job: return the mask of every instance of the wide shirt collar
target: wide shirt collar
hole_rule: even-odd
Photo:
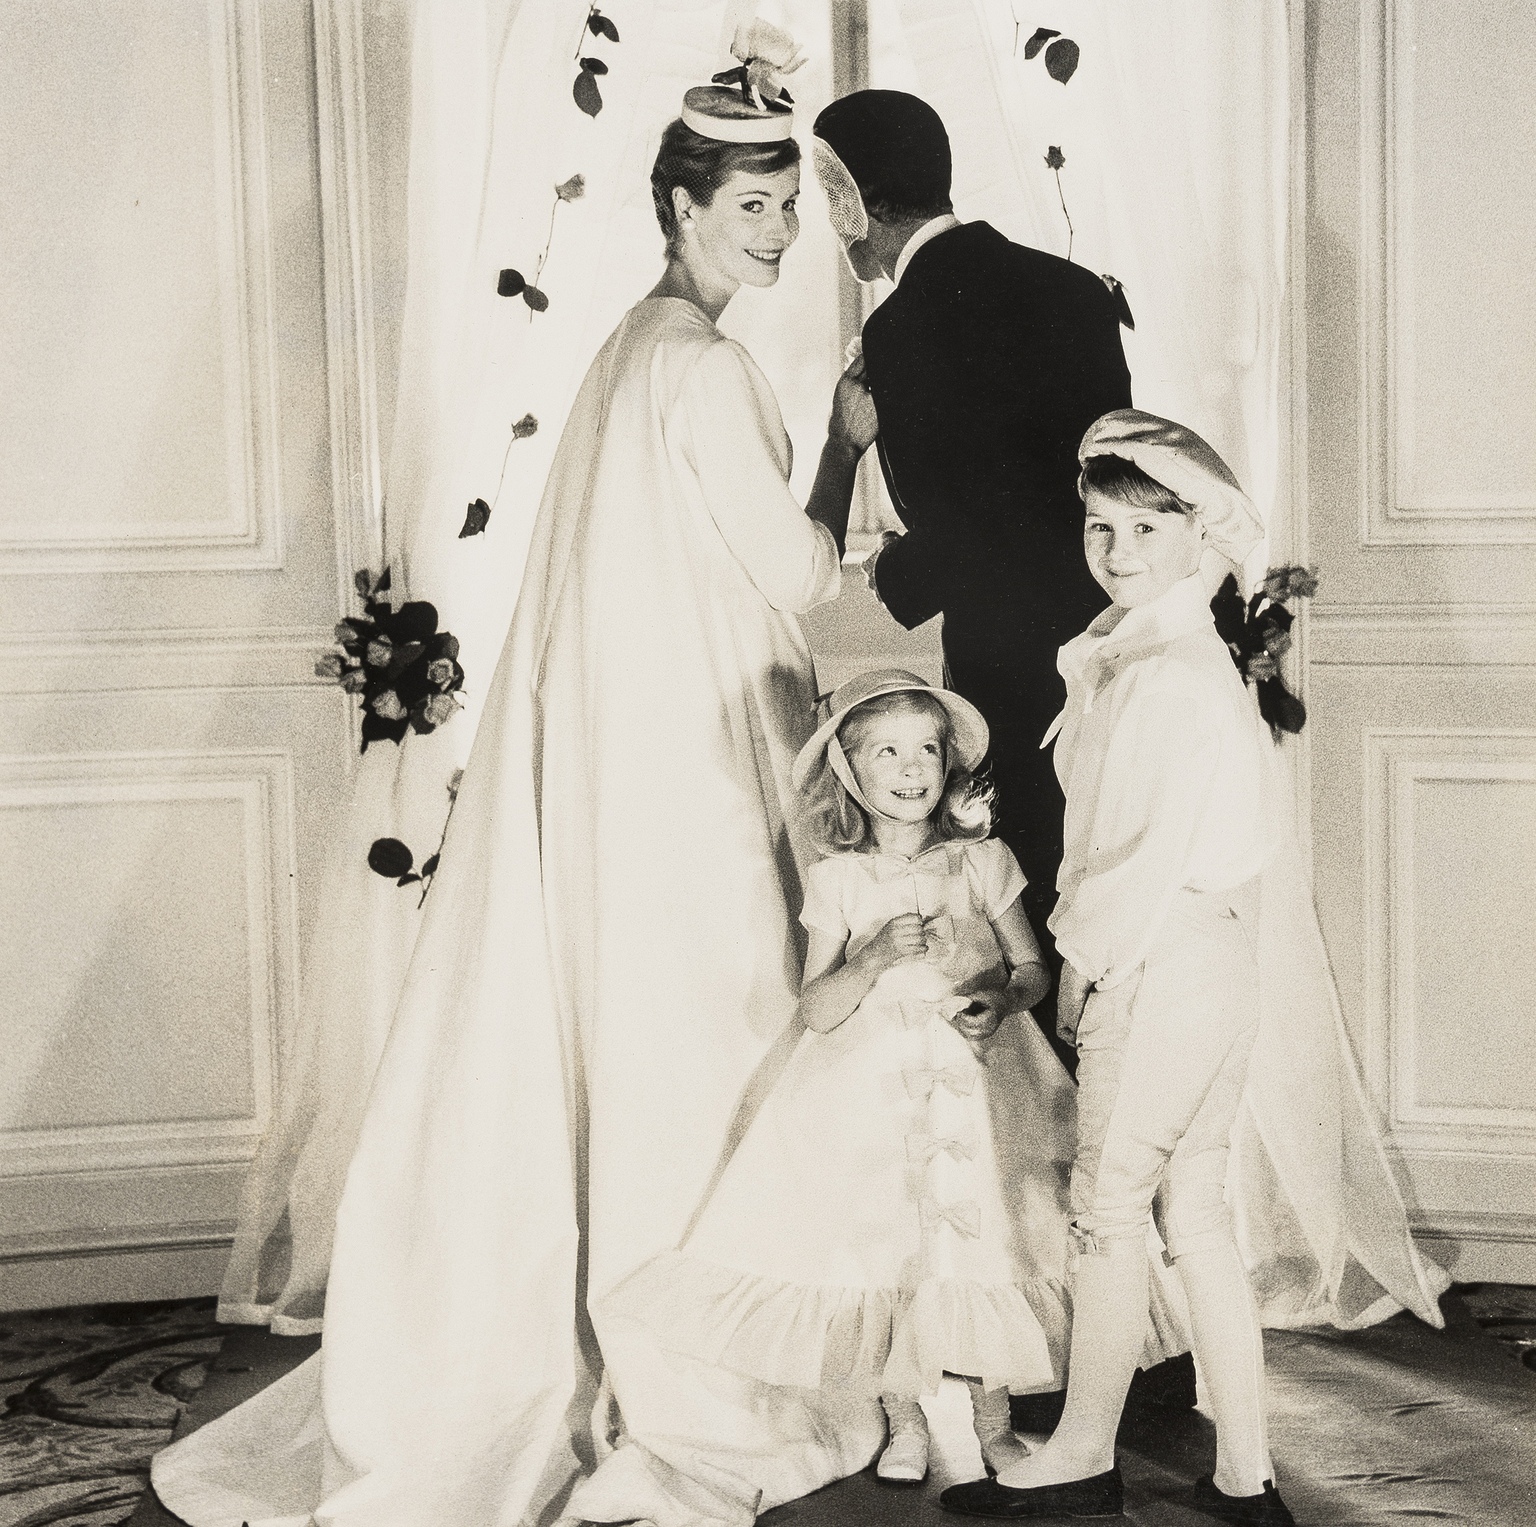
[[[1052,724],[1040,746],[1045,746],[1055,737],[1076,699],[1084,715],[1092,710],[1094,697],[1104,682],[1113,677],[1124,659],[1162,647],[1182,636],[1214,625],[1204,580],[1198,572],[1178,582],[1149,604],[1126,610],[1113,605],[1098,616],[1085,631],[1059,649],[1057,667],[1068,688],[1068,705]]]
[[[925,245],[938,236],[962,225],[961,220],[952,213],[946,213],[932,219],[920,227],[909,239],[898,258],[893,275],[894,284],[899,285],[906,270],[917,252]]]

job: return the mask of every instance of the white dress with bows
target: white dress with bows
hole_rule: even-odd
[[[991,924],[1023,891],[1024,876],[1004,843],[940,843],[913,860],[875,853],[837,854],[811,867],[802,922],[858,951],[895,916],[916,912],[933,921],[937,952],[885,970],[853,1014],[829,1034],[806,1031],[734,1155],[683,1248],[657,1258],[618,1288],[609,1305],[650,1324],[662,1345],[779,1385],[845,1385],[897,1395],[931,1393],[947,1370],[1021,1393],[1057,1388],[1063,1380],[1068,1335],[1066,1185],[1074,1132],[1075,1089],[1029,1014],[1007,1017],[979,1060],[950,1021],[972,991],[1001,988],[1008,971]],[[1146,1363],[1186,1348],[1174,1294],[1156,1279]]]

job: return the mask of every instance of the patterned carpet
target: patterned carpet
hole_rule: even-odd
[[[212,1299],[151,1304],[93,1306],[36,1313],[0,1315],[0,1527],[115,1527],[129,1519],[147,1485],[149,1460],[166,1442],[187,1401],[203,1384],[209,1362],[219,1353],[226,1328],[214,1324]]]
[[[1450,1328],[1439,1334],[1404,1316],[1362,1333],[1270,1332],[1267,1344],[1274,1437],[1287,1497],[1309,1527],[1399,1527],[1411,1519],[1474,1524],[1478,1527],[1531,1527],[1536,1515],[1536,1287],[1461,1285],[1445,1303]],[[145,1490],[149,1461],[196,1394],[186,1424],[206,1423],[313,1352],[317,1341],[273,1338],[263,1330],[215,1326],[212,1299],[151,1305],[90,1307],[0,1318],[0,1527],[115,1527],[133,1517],[137,1527],[173,1521]],[[894,1496],[860,1475],[773,1513],[763,1527],[937,1527],[948,1520],[935,1509],[938,1486],[976,1471],[963,1391],[956,1388],[936,1437],[935,1478],[924,1491]],[[1190,1480],[1210,1467],[1210,1423],[1198,1414],[1152,1411],[1126,1418],[1121,1458],[1133,1498],[1126,1515],[1133,1527],[1195,1527],[1206,1520],[1184,1505]],[[222,1347],[214,1382],[197,1394]]]
[[[1472,1317],[1486,1334],[1509,1346],[1525,1367],[1536,1372],[1536,1288],[1495,1284],[1460,1285],[1456,1290]]]

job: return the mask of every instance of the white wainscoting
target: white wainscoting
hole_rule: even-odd
[[[1453,0],[1368,0],[1362,9],[1361,98],[1361,266],[1363,546],[1536,544],[1536,391],[1529,362],[1536,349],[1536,271],[1528,254],[1536,240],[1536,197],[1529,193],[1530,166],[1536,159],[1536,94],[1520,61],[1536,55],[1536,9],[1518,0],[1489,0],[1472,7]]]
[[[0,301],[0,402],[12,427],[0,465],[0,846],[0,964],[0,1309],[211,1293],[218,1288],[245,1170],[276,1105],[298,981],[299,930],[314,904],[332,823],[345,808],[355,754],[353,705],[312,671],[350,597],[351,570],[381,560],[361,67],[362,0],[163,0],[103,9],[16,0],[7,8],[7,62],[22,87],[0,104],[0,131],[10,150],[0,212],[19,256]]]
[[[262,89],[261,7],[232,0],[173,0],[151,25],[72,27],[67,50],[39,25],[16,27],[6,40],[28,92],[1,109],[8,144],[26,144],[1,211],[23,268],[55,267],[9,338],[12,366],[36,379],[31,420],[15,420],[0,477],[0,570],[12,573],[262,569],[282,566],[283,542],[273,316],[271,202]],[[37,192],[46,176],[59,187],[41,216]],[[102,153],[104,132],[122,135],[117,156]],[[84,110],[57,111],[59,94]],[[60,415],[77,420],[73,430],[55,427]]]

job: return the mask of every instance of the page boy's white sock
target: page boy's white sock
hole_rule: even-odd
[[[1174,1263],[1184,1285],[1190,1312],[1194,1353],[1210,1401],[1217,1432],[1217,1461],[1214,1476],[1216,1487],[1230,1495],[1255,1495],[1274,1474],[1267,1439],[1263,1339],[1251,1287],[1231,1233],[1177,1256]]]
[[[1101,1250],[1078,1256],[1072,1291],[1072,1322],[1067,1395],[1062,1418],[1050,1440],[1024,1460],[998,1473],[998,1483],[1020,1489],[1092,1477],[1113,1467],[1115,1438],[1129,1385],[1148,1338],[1149,1272],[1145,1240],[1138,1235],[1104,1239]]]

